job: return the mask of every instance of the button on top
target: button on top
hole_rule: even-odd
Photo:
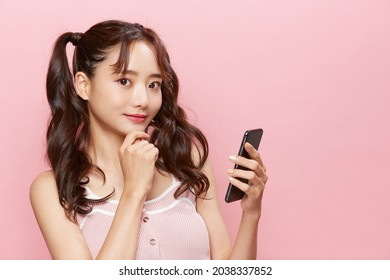
[[[143,220],[144,224],[145,223],[149,221],[149,217],[144,217]]]
[[[154,245],[158,242],[154,239],[151,239],[150,242],[151,245]]]

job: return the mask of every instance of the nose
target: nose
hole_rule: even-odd
[[[146,107],[148,103],[148,99],[147,90],[144,85],[137,85],[136,87],[135,85],[133,92],[131,96],[131,102],[134,107]]]

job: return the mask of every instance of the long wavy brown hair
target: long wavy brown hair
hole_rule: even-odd
[[[162,41],[154,31],[139,24],[112,20],[96,24],[83,34],[70,32],[62,34],[55,43],[48,70],[46,84],[47,96],[51,111],[51,116],[47,132],[47,156],[50,165],[53,170],[59,195],[59,200],[69,219],[76,221],[77,214],[85,215],[91,212],[94,204],[109,199],[113,194],[99,200],[91,200],[86,197],[84,186],[89,183],[88,173],[95,171],[99,172],[105,182],[105,175],[102,169],[94,164],[86,151],[90,140],[89,135],[90,123],[87,102],[77,95],[74,85],[74,75],[79,71],[84,72],[88,77],[93,78],[96,68],[101,62],[105,60],[110,49],[116,46],[120,46],[119,58],[113,68],[116,73],[127,70],[130,46],[133,42],[141,40],[149,43],[155,48],[158,65],[162,74],[162,106],[151,124],[153,128],[150,141],[159,148],[159,157],[156,163],[157,170],[169,172],[179,179],[182,183],[175,193],[176,198],[188,190],[192,191],[198,198],[209,189],[209,181],[206,175],[201,171],[208,156],[208,144],[206,138],[200,130],[188,122],[185,111],[177,103],[179,87],[178,79],[170,63],[170,58]],[[70,69],[66,53],[66,46],[70,41],[75,47],[73,57],[73,75]],[[197,148],[198,156],[194,161],[193,147]]]

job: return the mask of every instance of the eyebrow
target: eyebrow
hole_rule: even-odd
[[[138,76],[139,74],[138,72],[131,70],[126,70],[121,73],[126,74]],[[151,73],[153,74],[149,75],[149,78],[157,78],[162,79],[162,75],[159,73]]]

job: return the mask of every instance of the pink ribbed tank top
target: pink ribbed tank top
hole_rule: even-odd
[[[195,206],[195,196],[189,191],[187,191],[176,199],[174,197],[174,193],[181,183],[173,177],[171,186],[157,198],[145,202],[140,225],[136,255],[136,259],[152,260],[153,259],[186,259],[190,260],[201,259],[210,259],[209,239],[206,226],[202,218],[197,212]],[[92,212],[84,216],[78,216],[78,220],[82,233],[93,257],[95,259],[106,237],[116,211],[119,201],[111,199],[105,202],[94,205]],[[93,199],[100,198],[93,193],[88,187],[86,187],[87,197]]]

